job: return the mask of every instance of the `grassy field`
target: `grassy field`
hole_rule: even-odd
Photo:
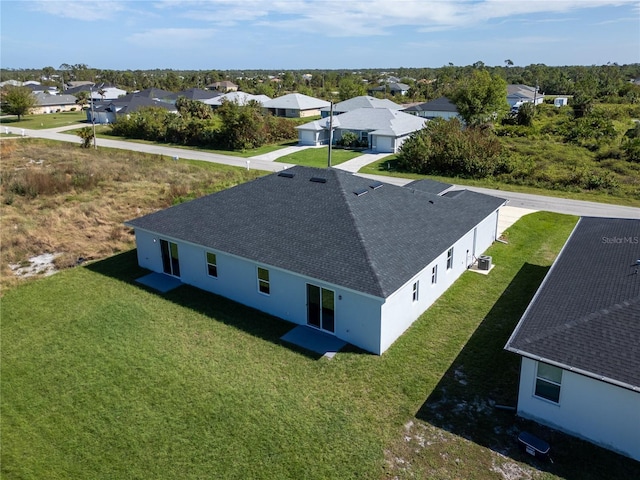
[[[107,148],[83,149],[74,144],[30,139],[5,139],[0,142],[0,154],[2,161],[0,188],[0,212],[3,230],[2,235],[0,271],[0,285],[2,289],[19,281],[7,265],[28,263],[28,258],[46,253],[60,254],[55,261],[58,267],[72,266],[80,259],[99,259],[133,247],[133,235],[123,226],[124,221],[188,199],[235,185],[264,174],[260,172],[202,162],[183,160],[175,162],[166,157]]]
[[[29,129],[47,129],[61,127],[78,123],[86,123],[86,113],[82,111],[75,112],[65,112],[48,114],[28,115],[23,116],[20,122],[17,117],[8,117],[0,118],[0,125]]]
[[[281,343],[279,339],[292,325],[186,285],[162,296],[133,282],[143,274],[132,251],[9,289],[2,300],[1,388],[3,449],[0,454],[3,479],[124,478],[363,479],[402,478],[581,478],[639,478],[639,464],[591,445],[543,430],[540,434],[552,441],[555,463],[534,461],[515,448],[515,433],[524,424],[511,415],[491,411],[492,402],[514,404],[518,358],[501,350],[507,337],[577,219],[545,212],[525,217],[507,232],[508,244],[496,244],[488,251],[497,265],[488,277],[468,272],[380,358],[354,349],[339,353],[333,360],[313,356]]]
[[[326,147],[321,148],[311,148],[278,158],[276,161],[285,163],[289,163],[311,167],[326,168],[328,163],[328,151]],[[332,166],[338,165],[361,155],[361,153],[349,150],[339,149],[332,149]]]

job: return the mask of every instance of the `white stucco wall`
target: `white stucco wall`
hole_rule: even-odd
[[[152,271],[163,272],[159,238],[178,243],[180,270],[180,280],[184,283],[215,293],[297,324],[307,324],[306,295],[306,284],[310,283],[335,292],[335,336],[372,353],[381,354],[464,272],[469,264],[468,252],[473,252],[475,238],[477,256],[489,247],[495,238],[497,211],[486,218],[454,244],[453,267],[447,271],[447,248],[437,259],[385,300],[290,272],[254,262],[213,250],[208,250],[217,255],[218,278],[214,278],[207,275],[206,250],[200,246],[157,235],[140,229],[135,230],[139,265]],[[258,291],[257,266],[268,268],[270,275],[270,295],[264,295]],[[419,300],[414,303],[412,297],[413,282],[420,281]],[[432,266],[438,264],[438,281],[434,286],[431,282]]]
[[[180,270],[180,280],[184,283],[209,291],[297,324],[307,324],[306,284],[310,283],[335,292],[335,335],[352,344],[376,354],[380,354],[380,318],[383,299],[367,295],[258,263],[166,237],[160,237],[144,230],[136,229],[136,240],[139,265],[155,272],[163,272],[163,268],[160,249],[160,238],[178,243]],[[269,269],[270,294],[266,295],[258,291],[257,274],[257,266]],[[216,254],[218,278],[210,277],[207,273],[206,250]]]
[[[560,400],[558,404],[534,396],[537,362],[531,359],[522,357],[518,404],[518,415],[538,422],[587,440],[640,461],[640,393],[568,371],[563,370],[560,394]]]
[[[387,298],[382,308],[381,335],[381,352],[387,350],[400,335],[409,328],[414,321],[438,299],[467,269],[470,260],[467,256],[467,251],[473,253],[474,235],[473,230],[466,234],[453,245],[453,264],[451,269],[447,270],[447,256],[448,248],[436,259],[397,291]],[[476,228],[476,256],[482,253],[494,242],[498,215],[497,211],[483,220]],[[419,298],[417,302],[413,302],[413,284],[419,280]],[[437,281],[435,285],[431,283],[432,269],[434,265],[438,265],[437,274]]]

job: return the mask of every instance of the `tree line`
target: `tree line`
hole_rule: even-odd
[[[240,90],[254,94],[264,94],[271,97],[294,91],[329,100],[343,99],[366,93],[368,89],[378,86],[391,77],[395,77],[410,87],[408,94],[402,101],[425,101],[450,94],[460,82],[467,78],[475,71],[487,71],[490,75],[501,77],[508,84],[524,84],[538,87],[540,92],[547,94],[570,95],[584,95],[597,99],[607,99],[620,103],[627,95],[638,103],[640,96],[633,90],[628,88],[632,79],[640,78],[640,64],[619,65],[615,63],[587,66],[549,66],[542,64],[534,64],[526,66],[514,66],[512,60],[505,60],[505,66],[487,66],[481,61],[465,66],[457,66],[450,64],[436,68],[410,68],[343,70],[181,70],[164,69],[146,70],[117,70],[93,68],[85,64],[63,64],[56,68],[50,66],[32,69],[0,69],[0,81],[12,79],[20,81],[35,80],[61,87],[63,82],[78,80],[110,83],[128,91],[142,90],[148,88],[159,88],[175,92],[192,88],[204,88],[216,81],[230,80],[237,84]],[[375,96],[391,96],[377,92]]]

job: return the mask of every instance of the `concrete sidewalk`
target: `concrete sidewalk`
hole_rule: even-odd
[[[391,153],[373,153],[367,150],[364,154],[353,159],[340,164],[335,166],[336,168],[354,173],[356,173],[363,167],[372,163],[380,160],[385,157],[392,155]]]

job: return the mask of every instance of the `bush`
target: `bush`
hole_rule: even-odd
[[[451,176],[459,176],[469,178],[481,178],[510,172],[512,168],[511,163],[503,154],[502,146],[499,140],[489,129],[477,128],[469,128],[462,130],[462,125],[457,119],[447,120],[438,119],[428,123],[423,129],[415,133],[403,144],[398,155],[398,169],[415,173]]]

